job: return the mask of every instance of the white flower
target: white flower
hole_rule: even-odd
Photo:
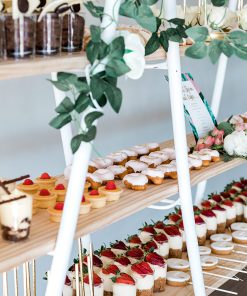
[[[227,136],[226,137],[224,140],[224,150],[230,155],[235,155],[247,157],[247,136],[244,131],[234,131],[233,133]]]
[[[184,7],[183,9],[182,5],[177,5],[177,18],[185,19],[185,25],[190,26],[188,25],[195,26],[197,23],[198,25],[198,14],[199,10],[198,6],[186,6],[186,10],[185,8],[186,13],[184,13]]]
[[[138,35],[133,33],[129,33],[128,31],[121,31],[120,36],[121,34],[124,38],[125,44],[125,53],[123,57],[124,60],[127,65],[131,70],[125,75],[128,77],[132,79],[139,79],[143,74],[145,66],[145,49]]]
[[[230,119],[230,123],[236,125],[234,124],[243,123],[243,118],[239,115],[235,115]]]
[[[247,30],[247,6],[245,5],[243,9],[239,12],[239,23],[243,30]]]
[[[159,17],[161,12],[159,8],[158,8],[156,4],[155,4],[151,6],[150,7],[151,11],[152,10],[154,16]]]

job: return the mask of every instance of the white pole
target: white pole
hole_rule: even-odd
[[[84,188],[85,181],[92,147],[91,143],[82,143],[79,149],[74,155],[70,178],[67,191],[63,213],[58,235],[51,269],[51,273],[46,292],[46,296],[60,296],[62,293],[66,273],[68,266],[78,217],[79,213],[79,209]],[[103,32],[102,38],[106,43],[110,43],[114,37],[118,19],[118,14],[121,0],[106,0],[102,25],[104,27],[111,23]],[[70,139],[68,135],[65,139],[66,143],[70,143]],[[111,22],[113,18],[115,21]]]
[[[222,97],[223,88],[224,84],[227,65],[228,61],[228,57],[223,54],[221,54],[219,59],[218,66],[215,83],[212,99],[211,107],[214,114],[216,118],[218,117],[220,105]],[[206,180],[199,183],[198,182],[195,198],[195,204],[198,205],[203,199],[204,198],[206,189],[207,182]],[[236,11],[238,0],[229,0],[229,3],[228,8],[233,11]]]
[[[187,247],[191,270],[193,285],[195,296],[206,296],[205,291],[199,251],[195,227],[190,178],[188,163],[187,144],[185,123],[183,102],[182,95],[180,56],[179,48],[179,44],[175,42],[169,42],[169,49],[167,55],[168,69],[170,96],[171,105],[173,128],[175,149],[176,153],[176,159],[178,175],[178,180],[180,199],[185,231],[187,233],[186,238]],[[176,1],[166,0],[165,3],[165,19],[171,19],[176,17]]]

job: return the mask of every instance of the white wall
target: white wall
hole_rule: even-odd
[[[43,171],[47,171],[52,174],[57,174],[62,172],[64,168],[64,163],[59,133],[48,126],[49,120],[53,117],[54,102],[51,85],[44,76],[36,77],[0,82],[1,95],[0,100],[0,176],[11,177],[29,173],[34,177]],[[164,71],[151,71],[144,73],[143,78],[138,81],[133,81],[122,79],[120,84],[124,94],[123,106],[119,115],[114,114],[112,110],[106,108],[106,116],[100,120],[97,139],[95,145],[102,155],[120,148],[151,141],[162,141],[172,137],[172,132],[168,88],[167,83],[164,78]],[[246,111],[247,107],[246,101],[247,85],[246,81],[247,73],[246,63],[232,57],[229,65],[220,113],[221,119],[236,113]],[[158,219],[166,214],[150,210],[144,210],[120,222],[93,234],[93,240],[97,249],[103,242],[107,243],[116,239],[121,239],[139,228],[143,222],[152,219]],[[215,76],[216,66],[212,66],[208,60],[196,61],[183,58],[183,71],[190,72],[203,91],[206,97],[210,102]],[[208,193],[222,189],[225,183],[233,179],[245,175],[246,165],[214,178],[209,182]],[[42,278],[50,263],[50,257],[44,257],[38,260],[38,296],[44,296],[45,284]],[[74,250],[72,256],[76,256],[78,251]]]

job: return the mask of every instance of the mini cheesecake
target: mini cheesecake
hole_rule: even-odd
[[[146,252],[151,252],[153,250],[157,251],[158,247],[155,241],[151,240],[146,243],[142,245],[142,249]]]
[[[39,185],[34,183],[31,179],[25,179],[22,184],[18,184],[17,187],[17,189],[21,191],[30,195],[33,195],[37,193],[39,189]]]
[[[247,191],[245,190],[246,191],[242,191],[241,194],[240,192],[238,196],[244,200],[245,203],[247,200]]]
[[[168,218],[168,224],[174,224],[174,225],[182,218],[181,215],[180,215],[176,213],[171,213],[166,217],[166,221]]]
[[[113,284],[113,295],[116,296],[135,296],[137,295],[135,281],[129,274],[125,273],[121,273],[114,277],[112,278]]]
[[[85,200],[85,196],[83,196],[81,201],[80,210],[80,215],[88,214],[91,210],[92,205],[91,202],[89,202]]]
[[[50,215],[50,221],[59,223],[61,220],[63,210],[64,206],[64,203],[63,202],[60,202],[56,203],[54,207],[51,207],[47,209],[47,211]]]
[[[203,200],[199,206],[199,208],[204,210],[209,209],[211,209],[212,205],[213,204],[215,203],[209,200],[204,200],[204,202]]]
[[[182,236],[183,244],[182,250],[184,253],[187,249],[186,242],[186,238],[185,234],[183,221],[181,221],[183,220],[179,221],[177,225]]]
[[[154,285],[153,292],[162,292],[165,290],[166,280],[167,266],[163,257],[154,252],[155,253],[150,253],[145,256],[145,261],[149,263],[150,266],[154,272]]]
[[[156,232],[159,233],[163,233],[164,235],[164,229],[163,229],[165,225],[163,221],[157,221],[153,226]]]
[[[101,261],[102,261],[104,266],[106,266],[110,264],[114,264],[114,260],[116,259],[116,255],[114,254],[110,248],[103,248],[103,246],[99,253]]]
[[[115,182],[113,181],[108,181],[106,185],[101,187],[98,189],[99,193],[105,196],[107,201],[107,202],[111,202],[119,200],[121,193],[122,195],[123,189],[121,188],[116,186]]]
[[[85,198],[86,202],[90,202],[92,204],[92,208],[95,209],[101,208],[105,206],[106,204],[106,197],[102,194],[99,193],[98,190],[93,190],[86,194],[85,192]]]
[[[51,191],[56,194],[57,198],[57,202],[64,202],[66,194],[66,186],[65,188],[64,184],[57,184],[53,190]]]
[[[103,282],[104,290],[104,296],[113,296],[113,286],[112,277],[116,276],[120,272],[119,268],[115,265],[114,264],[110,264],[109,266],[103,267],[99,275],[100,275],[101,278]]]
[[[167,236],[163,233],[161,233],[153,235],[153,241],[156,243],[158,248],[157,247],[156,253],[166,259],[168,258],[169,254],[169,245]]]
[[[51,177],[48,173],[44,173],[39,176],[41,177],[36,178],[36,182],[42,190],[42,188],[50,189],[53,189],[55,186],[55,184],[57,180],[57,178],[53,177]]]
[[[218,205],[216,205],[212,207],[212,210],[216,216],[217,224],[217,233],[224,233],[226,228],[226,210],[222,207]]]
[[[136,234],[134,235],[132,235],[128,237],[126,241],[126,245],[131,248],[133,248],[141,246],[142,243],[138,235]]]
[[[66,276],[65,283],[63,289],[62,295],[65,296],[73,296],[73,289],[71,281],[68,276]]]
[[[223,199],[221,195],[217,194],[212,194],[211,196],[210,194],[209,200],[211,204],[215,205],[221,203]]]
[[[217,231],[217,220],[216,216],[212,210],[208,209],[206,210],[202,210],[200,214],[201,217],[205,222],[207,226],[207,239],[209,239],[211,235],[216,233]]]
[[[121,255],[119,256],[115,259],[114,264],[118,267],[121,272],[126,273],[130,273],[131,269],[131,262],[128,257],[124,256],[125,255],[121,256]]]
[[[143,259],[144,255],[144,251],[139,247],[135,247],[135,248],[130,249],[126,252],[126,256],[128,257],[131,262],[131,264],[134,264]]]
[[[182,251],[183,243],[182,236],[177,226],[173,225],[165,225],[164,230],[168,238],[169,248],[169,257],[174,258],[181,258],[182,256]]]
[[[195,222],[196,232],[199,246],[200,246],[204,245],[206,241],[207,231],[207,226],[205,222],[200,216],[201,215],[195,214],[195,218],[194,216]]]
[[[127,247],[123,241],[116,241],[116,242],[111,244],[110,247],[111,245],[111,249],[114,254],[118,256],[119,255],[124,255],[126,252],[128,248]]]
[[[239,222],[243,221],[244,213],[244,201],[241,197],[235,196],[237,197],[232,198],[233,203],[236,210],[236,221]]]
[[[41,189],[39,192],[34,195],[34,200],[38,202],[38,208],[44,209],[53,208],[55,206],[56,202],[56,196],[53,192],[52,194],[48,189]]]
[[[232,223],[236,222],[236,209],[233,203],[230,199],[225,199],[221,202],[220,206],[226,210],[226,227],[229,227]]]
[[[167,262],[168,271],[172,271],[176,270],[179,271],[184,271],[184,272],[189,270],[190,266],[189,262],[190,261],[181,259],[175,258],[169,258],[167,261]]]
[[[93,254],[93,271],[97,273],[98,275],[102,269],[103,265],[103,262],[102,261],[97,255]],[[88,263],[87,258],[87,257],[84,253],[83,259],[83,263],[86,267]]]
[[[93,288],[94,296],[103,296],[104,294],[104,288],[102,280],[94,271],[93,278]],[[89,281],[89,277],[87,274],[84,278],[84,283],[85,295],[91,295]]]
[[[151,225],[149,225],[145,224],[142,229],[141,227],[139,230],[140,231],[139,236],[143,244],[144,244],[149,241],[151,240],[153,235],[156,234],[154,227]]]
[[[132,265],[131,270],[131,275],[135,281],[137,290],[136,296],[151,296],[153,295],[154,281],[154,272],[151,267],[148,263],[144,261],[141,261],[137,263]]]
[[[225,191],[223,192],[221,192],[220,195],[221,195],[223,199],[227,199],[231,198],[231,194],[230,196],[229,192]]]

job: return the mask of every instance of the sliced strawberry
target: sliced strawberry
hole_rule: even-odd
[[[141,261],[141,262],[134,264],[131,266],[131,270],[136,273],[140,275],[144,278],[147,275],[153,275],[153,271],[148,263],[144,261]]]
[[[170,221],[175,222],[173,223],[177,223],[181,218],[181,216],[175,213],[173,213],[168,216]]]
[[[205,224],[204,220],[198,215],[195,215],[195,224],[199,225],[204,224]]]
[[[234,189],[232,189],[227,192],[229,193],[231,197],[235,197],[238,193],[238,191]]]
[[[112,281],[113,279],[113,282],[120,284],[131,285],[135,285],[135,280],[129,275],[125,273],[120,273],[120,275],[119,275],[114,279],[113,277]],[[127,296],[126,294],[125,296]]]
[[[81,202],[85,202],[86,200],[85,201],[85,196],[83,194]]]
[[[42,175],[41,173],[40,179],[51,179],[50,175],[47,173],[43,173]]]
[[[71,282],[68,276],[66,276],[65,283],[65,285],[70,286],[71,284]]]
[[[210,209],[211,208],[211,204],[210,201],[206,200],[204,201],[202,201],[201,204],[202,208],[205,209]]]
[[[222,201],[222,204],[226,206],[233,207],[234,206],[232,201],[228,199],[226,199]]]
[[[115,262],[117,262],[122,265],[125,266],[127,266],[132,263],[130,261],[126,256],[120,256],[122,257],[117,257],[115,260]]]
[[[203,216],[208,217],[216,217],[215,213],[211,210],[209,209],[205,210],[202,210],[201,213]]]
[[[175,225],[165,225],[164,230],[167,235],[172,236],[181,236],[181,234],[177,226]]]
[[[100,277],[94,272],[93,275],[93,280],[94,286],[98,286],[102,284],[102,281]],[[84,283],[88,284],[89,286],[89,275],[86,275],[84,278]]]
[[[137,259],[139,259],[139,260],[143,258],[144,254],[144,252],[138,247],[134,248],[133,248],[129,250],[126,252],[126,256]]]
[[[98,190],[92,190],[89,194],[89,195],[94,196],[99,195],[99,194]]]
[[[34,184],[32,180],[30,179],[25,179],[23,183],[23,185],[33,185]]]
[[[138,230],[143,231],[154,235],[156,232],[154,228],[155,227],[150,225],[146,225],[142,228]]]
[[[112,274],[115,275],[121,271],[119,269],[116,265],[112,264],[104,268],[102,268],[102,273],[104,273],[106,275]]]
[[[56,203],[56,204],[54,208],[55,209],[61,211],[62,211],[64,207],[64,203],[63,202],[60,202]]]
[[[105,187],[106,190],[116,190],[117,188],[117,187],[114,181],[108,181]]]
[[[162,230],[164,226],[164,222],[163,221],[159,221],[154,224],[154,228],[161,229]]]
[[[93,255],[93,266],[101,268],[103,267],[103,263],[99,257],[95,255]],[[87,256],[85,256],[83,261],[86,265],[87,263]]]
[[[40,196],[49,196],[50,194],[49,190],[45,189],[41,189],[39,193]]]
[[[245,197],[247,197],[247,191],[243,191],[239,194]]]
[[[166,235],[162,233],[158,234],[157,234],[153,236],[153,239],[160,244],[165,243],[163,242],[168,242],[168,239]]]
[[[116,241],[115,243],[111,244],[111,248],[121,250],[127,250],[127,247],[123,241]]]
[[[220,195],[224,198],[226,199],[231,197],[231,195],[227,192],[221,192]]]
[[[211,199],[215,201],[216,202],[221,202],[222,201],[222,197],[220,195],[216,194],[215,194],[211,196]]]
[[[127,239],[127,242],[135,244],[141,244],[142,243],[138,235],[136,234],[131,236],[130,235]]]
[[[247,179],[242,179],[241,182],[244,186],[247,186]]]
[[[157,244],[152,240],[142,245],[143,250],[148,251],[154,250],[158,248]]]
[[[218,205],[216,205],[212,207],[212,210],[219,211],[227,211],[225,209]]]
[[[100,254],[102,256],[115,260],[116,256],[110,249],[105,249],[101,251]]]
[[[184,226],[183,221],[182,219],[178,224],[178,226],[180,230],[184,230]]]
[[[237,196],[233,198],[233,202],[236,202],[244,204],[244,200],[240,197]]]
[[[162,256],[161,256],[154,252],[155,253],[150,253],[146,255],[145,260],[146,261],[151,264],[154,265],[161,266],[159,267],[164,267],[165,263],[165,262]]]
[[[55,190],[65,190],[65,186],[62,184],[58,184],[57,186],[56,184]]]
[[[241,190],[245,189],[244,188],[244,185],[240,182],[235,182],[232,186],[232,187],[236,187],[240,189]]]

